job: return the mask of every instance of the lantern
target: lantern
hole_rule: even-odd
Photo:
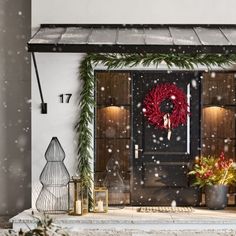
[[[75,215],[80,216],[84,214],[88,213],[88,190],[86,186],[83,183],[79,177],[73,176],[69,182],[68,191],[68,200],[69,200],[68,204],[69,208],[68,211],[69,215]]]
[[[94,190],[94,212],[97,213],[104,213],[108,211],[108,189],[105,187],[95,187]]]

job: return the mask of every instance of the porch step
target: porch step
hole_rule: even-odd
[[[53,222],[61,227],[66,228],[72,232],[71,235],[86,236],[100,236],[104,235],[109,236],[157,236],[161,235],[186,236],[204,235],[208,236],[213,235],[236,235],[236,208],[234,208],[218,211],[212,211],[201,208],[202,209],[195,209],[190,213],[143,213],[137,212],[138,208],[132,207],[126,207],[128,208],[111,210],[107,213],[92,213],[82,216],[52,215]],[[11,219],[10,220],[13,224],[13,229],[16,230],[23,229],[28,230],[28,227],[33,228],[36,224],[36,220],[31,216],[32,209],[24,211]],[[36,216],[40,216],[39,213],[34,212]]]

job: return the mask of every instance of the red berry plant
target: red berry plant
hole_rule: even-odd
[[[206,157],[202,157],[198,160],[194,166],[193,170],[189,172],[190,175],[194,175],[195,177],[195,181],[193,185],[197,185],[201,187],[208,185],[231,185],[236,183],[236,163],[234,163],[232,159],[226,159],[224,154],[223,151],[219,157],[210,156]]]

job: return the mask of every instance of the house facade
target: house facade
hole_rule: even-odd
[[[199,203],[198,193],[193,189],[188,189],[179,196],[178,185],[182,190],[185,185],[189,185],[186,175],[188,166],[183,164],[189,161],[193,162],[195,157],[200,155],[200,148],[210,155],[213,149],[217,155],[221,148],[227,153],[235,158],[235,122],[234,118],[235,110],[233,106],[219,115],[216,111],[203,110],[202,105],[208,106],[214,104],[214,100],[218,95],[223,97],[221,105],[234,105],[235,79],[233,67],[227,68],[227,74],[216,67],[212,73],[203,67],[189,71],[182,71],[177,68],[169,68],[163,63],[159,68],[153,67],[145,68],[141,65],[133,68],[122,68],[122,71],[112,71],[108,73],[103,66],[94,67],[97,80],[95,94],[97,105],[94,115],[95,123],[90,125],[94,135],[94,150],[92,154],[96,159],[93,166],[97,180],[105,178],[98,175],[106,171],[107,162],[110,158],[109,150],[111,146],[123,154],[119,158],[120,164],[126,190],[126,203],[135,205],[160,204],[169,204],[174,200],[183,205],[194,205]],[[79,79],[79,65],[83,57],[82,53],[36,53],[37,64],[41,80],[44,97],[48,105],[48,114],[41,114],[39,107],[40,99],[34,70],[32,70],[32,207],[34,205],[41,187],[39,176],[45,164],[44,153],[52,137],[58,137],[66,153],[65,163],[71,175],[75,173],[77,160],[76,149],[77,143],[74,126],[77,119],[79,94],[81,87]],[[65,1],[40,1],[32,0],[32,27],[33,33],[42,23],[53,24],[63,23],[70,24],[178,24],[182,25],[189,24],[197,25],[204,24],[222,24],[233,25],[236,21],[232,8],[236,4],[231,1],[227,5],[222,1],[214,2],[214,11],[212,11],[213,1],[203,1],[203,5],[197,4],[193,1],[184,1],[180,4],[173,1],[152,1],[148,3],[144,1],[105,1],[101,2],[93,1],[78,1],[74,0],[69,3]],[[138,122],[143,119],[139,105],[158,80],[167,83],[173,82],[184,90],[187,96],[191,89],[191,110],[194,114],[188,124],[181,128],[182,132],[172,133],[172,144],[166,145],[169,141],[165,138],[166,133],[161,133],[157,138],[146,122]],[[130,160],[137,154],[137,159],[150,158],[157,156],[156,162],[165,162],[158,171],[152,166],[145,172],[143,177],[138,173],[140,162],[130,166]],[[212,133],[207,128],[214,112],[213,126],[217,126],[218,119],[225,117],[230,121],[229,133],[217,130]],[[117,106],[123,106],[122,113],[108,114],[101,110],[107,106],[107,98],[113,98],[114,93]],[[161,193],[162,197],[160,201],[152,199],[156,192],[150,193],[150,187],[159,187],[165,183],[169,188]],[[229,97],[224,97],[224,92],[218,90],[211,92],[211,90],[223,77],[225,89],[231,85]],[[140,130],[136,127],[141,124],[144,126],[142,131],[147,128],[145,135],[138,139]],[[61,97],[67,94],[72,94],[70,102],[62,102]],[[131,190],[137,182],[140,187],[138,196]],[[121,114],[121,118],[115,126],[111,119],[118,119]],[[164,176],[160,183],[159,178],[159,172]],[[141,140],[146,140],[147,147],[143,144]],[[204,115],[204,123],[199,120]],[[144,148],[148,148],[147,153],[143,153]],[[135,82],[138,78],[143,84]],[[117,93],[117,87],[123,90]],[[173,174],[165,178],[166,173]],[[113,82],[106,82],[108,77]],[[165,196],[172,195],[172,199]],[[181,81],[186,80],[186,85]],[[192,152],[188,156],[190,148]],[[107,119],[107,123],[102,121]],[[157,146],[161,150],[156,150]]]

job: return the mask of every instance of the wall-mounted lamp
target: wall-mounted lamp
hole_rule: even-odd
[[[116,100],[114,97],[109,97],[106,101],[105,105],[106,103],[106,107],[117,106],[116,103],[117,105]]]
[[[222,103],[221,99],[220,99],[216,96],[215,96],[211,98],[209,102],[210,103],[204,104],[204,108],[223,108],[224,106]]]
[[[221,106],[220,101],[221,100],[217,98],[219,97],[213,96],[215,97],[212,97],[210,105],[212,107],[220,107]]]

